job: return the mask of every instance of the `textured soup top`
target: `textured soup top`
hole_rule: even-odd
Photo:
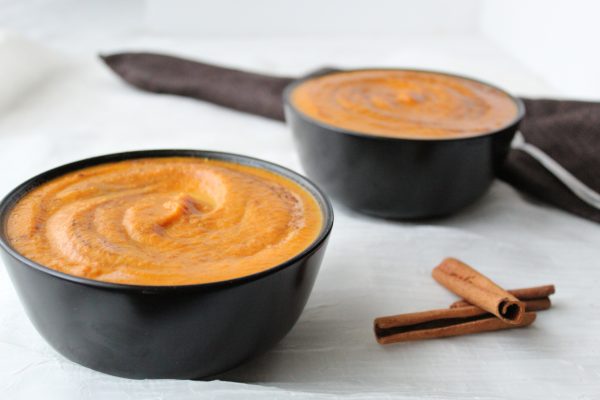
[[[496,88],[468,79],[436,73],[404,70],[364,70],[329,74],[302,82],[291,93],[292,104],[300,111],[316,120],[351,131],[381,136],[408,138],[442,139],[474,136],[504,127],[517,117],[517,106],[510,96]]]
[[[8,217],[7,232],[10,243],[18,252],[44,266],[70,274],[103,281],[144,285],[174,285],[216,282],[249,275],[274,267],[305,250],[318,236],[322,227],[322,211],[312,195],[295,182],[266,170],[222,161],[185,157],[150,158],[102,164],[72,172],[41,185],[18,201]]]

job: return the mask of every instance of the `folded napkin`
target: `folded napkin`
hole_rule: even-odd
[[[284,121],[282,90],[296,78],[291,77],[278,77],[242,71],[159,54],[147,53],[121,53],[102,57],[105,63],[117,74],[131,85],[150,92],[188,96],[245,112],[277,120]],[[527,142],[540,148],[591,189],[600,193],[600,103],[559,100],[524,99],[527,112],[520,129]],[[513,148],[504,166],[498,173],[498,177],[525,193],[572,213],[600,223],[600,211],[581,200],[527,153]],[[319,74],[321,70],[311,74]]]
[[[600,103],[561,100],[523,99],[526,107],[526,116],[521,124],[520,129],[527,141],[541,149],[577,178],[596,192],[600,192]],[[554,205],[572,213],[600,223],[600,211],[584,202],[576,196],[540,164],[525,152],[513,149],[503,167],[499,172],[498,176],[518,189],[543,201]]]

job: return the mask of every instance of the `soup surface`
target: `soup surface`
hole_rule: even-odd
[[[316,120],[341,128],[360,133],[384,136],[406,138],[444,139],[473,136],[496,130],[505,126],[515,119],[518,110],[516,105],[509,95],[493,87],[467,79],[437,73],[401,70],[363,70],[329,74],[308,80],[298,85],[291,94],[292,103],[299,111]]]
[[[54,179],[36,188],[19,200],[7,218],[7,232],[10,243],[18,252],[42,265],[73,275],[110,282],[145,285],[177,285],[216,282],[249,275],[274,267],[305,250],[318,236],[322,227],[322,212],[315,198],[297,183],[274,173],[258,168],[221,161],[188,157],[148,158],[104,164],[79,170]]]

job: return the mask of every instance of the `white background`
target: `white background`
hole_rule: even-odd
[[[0,272],[0,399],[128,399],[134,397],[158,399],[235,398],[361,398],[594,399],[600,395],[600,293],[594,289],[600,282],[600,232],[597,225],[527,199],[505,184],[497,181],[483,199],[454,217],[417,223],[391,222],[358,215],[334,204],[336,215],[334,231],[314,292],[297,326],[275,349],[213,382],[171,381],[133,381],[110,377],[73,364],[49,348],[28,321],[3,268]],[[0,34],[0,191],[2,195],[28,177],[62,163],[104,153],[133,149],[179,147],[212,149],[248,154],[301,170],[287,126],[189,99],[148,94],[127,87],[98,62],[97,53],[128,49],[162,51],[270,73],[297,75],[323,65],[423,67],[461,73],[488,80],[520,95],[598,98],[598,58],[594,41],[599,29],[594,19],[599,6],[584,2],[368,1],[191,1],[177,0],[80,2],[74,0],[0,1],[0,27],[9,33]],[[558,287],[552,310],[541,313],[532,328],[383,347],[376,345],[370,326],[375,316],[444,307],[455,298],[432,281],[429,271],[445,256],[462,257],[508,288],[553,283]]]
[[[208,39],[228,37],[261,38],[311,36],[329,37],[350,36],[368,37],[375,42],[386,36],[403,37],[418,35],[460,35],[485,37],[555,88],[562,96],[595,99],[600,99],[600,54],[598,50],[600,2],[585,0],[462,0],[454,1],[432,0],[358,0],[254,0],[250,1],[228,0],[111,0],[82,2],[75,0],[1,0],[0,27],[11,29],[62,48],[72,49],[80,45],[88,49],[100,48],[110,35],[129,34],[163,34]]]

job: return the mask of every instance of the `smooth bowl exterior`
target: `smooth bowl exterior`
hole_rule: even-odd
[[[291,98],[292,91],[309,77],[293,83],[286,88],[284,95],[286,121],[290,125],[303,167],[309,177],[322,187],[336,201],[359,212],[392,219],[414,219],[435,217],[451,214],[474,202],[486,192],[507,155],[514,135],[524,114],[524,105],[520,100],[511,96],[517,106],[517,115],[513,122],[500,130],[476,136],[452,139],[412,139],[377,136],[349,131],[326,124],[306,116],[293,105]]]
[[[84,160],[46,172],[20,185],[0,203],[0,245],[4,261],[17,292],[32,323],[49,344],[68,359],[98,371],[127,378],[165,378],[186,379],[206,377],[229,369],[275,345],[294,325],[306,304],[316,278],[333,222],[333,212],[327,199],[316,186],[296,173],[271,163],[233,154],[186,150],[156,150],[115,154]],[[182,286],[141,286],[107,283],[68,275],[39,265],[25,258],[12,249],[6,240],[5,229],[6,218],[13,204],[33,187],[68,172],[97,164],[135,158],[184,156],[220,159],[264,168],[294,180],[308,190],[320,204],[323,214],[324,226],[319,236],[310,247],[289,261],[257,274],[223,282]]]

